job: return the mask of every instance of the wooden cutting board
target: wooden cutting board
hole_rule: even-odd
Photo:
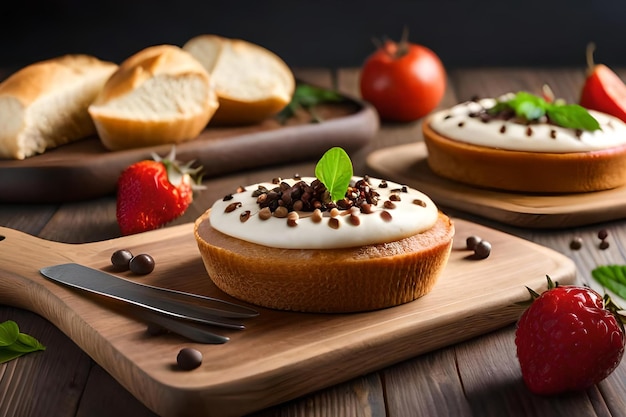
[[[514,226],[539,229],[550,228],[564,228],[587,225],[626,217],[626,186],[606,191],[574,194],[544,195],[506,192],[476,188],[443,178],[433,173],[429,168],[427,162],[427,150],[423,141],[378,150],[368,155],[367,166],[378,176],[409,185],[429,195],[438,205],[463,211]]]
[[[215,330],[230,337],[230,341],[222,345],[195,344],[175,335],[149,336],[146,331],[146,325],[126,314],[119,304],[61,286],[42,277],[37,271],[47,265],[75,262],[104,270],[109,270],[111,254],[117,249],[128,248],[134,253],[150,253],[156,261],[156,269],[147,276],[120,275],[140,282],[232,300],[213,285],[206,273],[195,242],[191,223],[111,240],[77,245],[47,241],[7,228],[0,228],[0,303],[27,309],[43,316],[65,333],[145,405],[162,416],[236,416],[256,411],[384,367],[429,351],[473,337],[514,322],[522,311],[516,303],[529,298],[525,285],[541,292],[546,286],[546,274],[563,284],[575,282],[575,266],[569,258],[552,250],[504,233],[455,218],[456,237],[449,262],[431,293],[411,303],[378,311],[349,314],[316,314],[285,312],[259,308],[260,315],[247,321],[245,330]],[[203,365],[192,371],[182,371],[176,368],[176,355],[182,347],[194,347],[203,353]],[[478,235],[492,243],[492,254],[485,260],[472,260],[464,246],[468,235]]]
[[[316,113],[323,121],[319,123],[312,123],[310,112],[300,111],[283,125],[273,118],[251,126],[223,127],[209,125],[196,139],[176,145],[177,160],[185,161],[195,160],[197,165],[203,165],[203,177],[207,178],[252,168],[319,159],[329,147],[340,146],[350,153],[357,150],[369,142],[377,132],[379,125],[377,113],[369,104],[360,100],[344,96],[341,102],[316,105]],[[122,170],[134,162],[144,159],[151,159],[151,152],[164,156],[172,149],[170,145],[111,152],[105,149],[99,138],[94,136],[56,148],[24,160],[12,160],[0,159],[0,202],[19,203],[34,203],[63,202],[89,199],[114,192],[117,180]]]

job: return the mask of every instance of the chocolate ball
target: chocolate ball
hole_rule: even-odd
[[[202,364],[203,356],[201,352],[195,349],[191,348],[184,348],[179,351],[177,358],[177,363],[179,367],[183,370],[192,370],[197,368]]]

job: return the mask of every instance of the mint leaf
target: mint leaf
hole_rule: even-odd
[[[10,320],[0,324],[0,363],[9,361],[25,354],[41,350],[45,350],[45,346],[32,336],[21,332],[20,334],[18,324]]]
[[[336,201],[344,198],[353,175],[352,163],[347,153],[341,147],[333,147],[326,152],[318,162],[315,168],[315,176],[325,185],[329,192],[333,201]]]
[[[20,333],[16,342],[9,346],[5,347],[5,349],[10,350],[16,352],[28,353],[33,352],[39,350],[45,350],[45,346],[42,345],[38,340],[33,337],[29,335],[24,333]]]
[[[513,99],[509,100],[508,104],[515,112],[517,116],[525,118],[528,120],[536,120],[543,116],[546,112],[547,102],[539,97],[525,92],[518,92]]]
[[[19,334],[19,328],[16,322],[10,320],[0,323],[0,347],[9,346],[16,342],[18,338]]]
[[[606,265],[597,267],[591,271],[591,274],[594,279],[609,290],[624,299],[626,299],[626,265]]]
[[[23,355],[25,354],[21,352],[16,352],[8,350],[0,349],[0,364],[17,358]]]
[[[586,109],[579,105],[573,104],[568,105],[560,105],[550,106],[547,111],[548,117],[556,124],[560,126],[570,128],[590,131],[599,130],[600,126],[598,122]]]
[[[299,84],[294,92],[293,101],[295,101],[304,107],[308,107],[327,102],[337,102],[344,99],[341,95],[334,91],[306,84]]]
[[[597,120],[582,106],[575,104],[565,104],[560,101],[548,102],[538,96],[523,91],[515,94],[511,99],[503,101],[497,101],[496,105],[489,110],[489,113],[496,114],[502,111],[509,109],[514,111],[517,117],[523,118],[529,121],[535,121],[546,115],[553,124],[566,128],[593,131],[601,129]]]
[[[290,103],[278,113],[277,118],[280,123],[284,123],[290,118],[294,116],[299,109],[304,109],[310,112],[312,117],[312,122],[322,122],[321,118],[315,111],[315,106],[325,103],[332,102],[340,102],[346,100],[342,95],[335,91],[307,84],[300,83],[296,87]]]

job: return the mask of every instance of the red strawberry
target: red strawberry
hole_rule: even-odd
[[[534,300],[522,315],[517,325],[515,342],[524,382],[533,393],[546,395],[586,389],[607,377],[619,364],[624,353],[625,337],[623,325],[616,313],[610,310],[619,310],[606,295],[605,299],[592,289],[578,286],[555,286],[548,276],[548,290],[540,295],[529,289]]]
[[[193,161],[183,166],[175,159],[175,148],[170,153],[165,159],[153,154],[154,160],[144,160],[133,164],[125,169],[121,174],[118,181],[116,218],[123,235],[128,235],[142,232],[158,228],[184,214],[193,199],[193,191],[202,188],[198,183],[197,175],[201,168],[190,169]]]

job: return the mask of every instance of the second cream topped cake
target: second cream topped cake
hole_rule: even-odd
[[[545,193],[569,193],[599,191],[626,185],[626,125],[620,120],[606,114],[587,110],[577,105],[569,105],[559,102],[547,102],[541,98],[524,92],[499,97],[465,102],[446,110],[435,113],[423,123],[424,140],[428,151],[427,161],[432,171],[443,177],[474,186],[520,192]]]
[[[431,290],[448,260],[454,233],[453,224],[426,195],[416,190],[395,183],[368,177],[352,177],[343,198],[332,199],[329,190],[317,177],[282,179],[244,187],[218,201],[195,222],[195,236],[208,273],[218,287],[233,297],[258,305],[276,309],[313,312],[351,312],[371,310],[394,306],[415,300]]]

